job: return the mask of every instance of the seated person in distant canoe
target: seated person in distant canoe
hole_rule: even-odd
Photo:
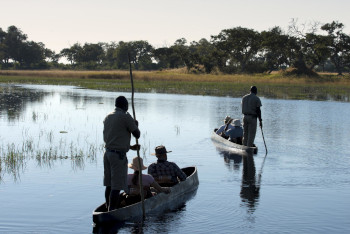
[[[230,129],[225,132],[225,135],[229,137],[229,140],[233,142],[238,144],[242,144],[243,133],[243,129],[241,125],[241,123],[239,119],[235,119],[234,121],[233,119],[233,125],[234,127]]]
[[[134,169],[134,173],[132,174],[128,174],[127,181],[127,183],[129,190],[126,197],[126,204],[129,205],[137,202],[141,200],[140,190],[139,179],[139,175],[140,171],[138,166],[138,157],[134,157],[132,163],[128,165],[128,167]],[[158,192],[170,193],[170,189],[161,187],[154,179],[151,175],[147,174],[142,174],[142,183],[144,191],[144,197],[145,199],[153,196],[154,195],[151,191],[151,187],[155,188]],[[148,167],[144,166],[142,158],[140,158],[141,166],[142,170],[148,169],[146,168]]]
[[[184,181],[187,177],[185,173],[173,162],[171,162],[167,161],[167,153],[172,152],[166,150],[165,146],[161,145],[162,146],[157,146],[155,149],[155,153],[151,155],[156,155],[157,159],[158,159],[156,163],[152,163],[148,168],[148,174],[152,175],[159,184],[163,186],[170,187],[176,184],[180,181]]]
[[[226,127],[226,131],[233,128],[233,127],[231,123],[233,119],[229,116],[226,116],[224,120],[224,125],[220,126],[220,128],[215,132],[219,135],[224,136],[225,129]]]

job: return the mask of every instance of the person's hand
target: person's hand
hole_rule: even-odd
[[[259,124],[262,129],[263,124],[262,126],[262,121],[261,119]]]
[[[163,192],[167,194],[169,194],[171,191],[171,189],[167,187],[162,187],[162,192]]]
[[[137,144],[130,146],[131,151],[132,150],[136,150],[134,151],[139,150],[140,150],[140,145],[138,144]]]

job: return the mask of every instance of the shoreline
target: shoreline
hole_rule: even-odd
[[[151,72],[137,71],[133,71],[133,77],[135,85],[135,91],[147,93],[150,92],[160,93],[183,94],[218,96],[241,97],[248,92],[251,85],[257,86],[259,95],[261,97],[276,99],[297,100],[330,100],[335,101],[350,102],[350,75],[338,76],[334,74],[322,74],[318,77],[283,77],[279,73],[267,74],[253,74],[249,75],[245,74],[224,75],[200,74],[189,74],[180,69],[176,70],[152,71]],[[27,70],[23,71],[11,70],[0,70],[0,83],[17,84],[25,83],[34,84],[71,85],[90,89],[110,91],[119,91],[130,92],[131,90],[129,71],[59,71],[54,70],[37,71]]]

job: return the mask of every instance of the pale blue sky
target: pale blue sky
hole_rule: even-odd
[[[221,30],[239,26],[254,29],[258,31],[267,30],[274,26],[279,26],[286,30],[292,18],[296,18],[302,23],[316,21],[323,23],[329,23],[336,20],[344,24],[346,33],[350,34],[350,0],[293,0],[289,1],[279,0],[177,0],[170,1],[166,0],[75,0],[0,0],[0,26],[5,32],[8,26],[15,25],[28,35],[28,39],[37,42],[43,42],[49,48],[59,53],[62,48],[67,48],[77,42],[82,44],[89,43],[120,41],[146,40],[155,47],[170,46],[179,38],[186,38],[188,42],[197,41],[203,38],[210,39],[210,35],[217,35]]]

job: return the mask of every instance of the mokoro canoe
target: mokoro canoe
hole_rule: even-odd
[[[245,153],[252,154],[257,154],[258,150],[258,148],[256,147],[248,147],[243,145],[237,144],[226,139],[217,134],[216,133],[215,129],[213,130],[211,138],[217,148],[224,150],[230,151],[236,153],[247,154]]]
[[[187,167],[182,169],[187,176],[186,180],[179,183],[172,187],[170,187],[171,191],[170,194],[160,193],[150,198],[144,200],[145,212],[146,214],[163,212],[163,211],[175,209],[180,206],[193,195],[193,193],[197,190],[199,183],[197,169],[196,167]],[[114,221],[123,221],[130,220],[134,218],[142,217],[142,202],[137,203],[108,212],[106,209],[105,203],[96,208],[93,212],[93,222],[97,225],[103,223]]]

